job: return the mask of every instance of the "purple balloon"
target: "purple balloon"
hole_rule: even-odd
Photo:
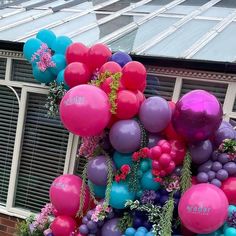
[[[223,169],[227,171],[230,176],[235,175],[236,173],[236,163],[234,162],[230,162],[226,163],[223,167]]]
[[[79,227],[79,231],[82,235],[83,234],[87,235],[89,231],[88,227],[86,226],[88,225],[83,224]]]
[[[141,131],[138,123],[134,120],[123,120],[116,122],[112,127],[109,136],[110,137],[110,141],[112,145],[118,152],[125,153],[131,153],[136,151],[140,148],[141,142]]]
[[[93,221],[89,221],[87,224],[88,229],[91,230],[97,230],[97,223]]]
[[[213,163],[211,160],[208,160],[208,161],[204,163],[200,166],[199,165],[198,172],[206,172],[210,171]]]
[[[235,137],[235,130],[234,130],[232,125],[229,123],[225,121],[222,121],[221,125],[220,126],[215,133],[214,137],[214,141],[217,147],[222,143],[224,139],[234,139]]]
[[[174,172],[177,176],[181,176],[182,166],[177,166],[174,171]]]
[[[111,57],[110,60],[115,62],[119,64],[122,67],[129,62],[133,60],[132,59],[127,53],[118,51],[119,52],[114,53]]]
[[[227,163],[229,160],[229,155],[226,153],[221,153],[220,155],[219,153],[218,160],[219,162],[223,164]]]
[[[167,101],[161,97],[155,96],[154,97],[150,97],[143,102],[140,108],[139,115],[140,120],[144,126],[144,128],[148,131],[152,133],[157,133],[163,131],[167,126],[171,119],[171,110]]]
[[[87,172],[88,179],[94,184],[97,185],[105,186],[107,183],[108,168],[107,163],[107,158],[104,156],[97,156],[97,157],[90,159],[88,163]]]
[[[211,184],[212,184],[218,187],[221,187],[222,184],[221,181],[217,179],[213,179],[211,182]]]
[[[211,170],[215,171],[216,172],[220,170],[221,168],[222,170],[222,164],[220,162],[216,161],[217,162],[213,162]]]
[[[82,220],[83,225],[84,224],[86,224],[90,221],[89,220],[85,215]]]
[[[204,141],[197,144],[193,144],[189,146],[189,150],[191,155],[192,161],[197,164],[201,164],[207,161],[210,157],[212,153],[213,149],[212,145],[209,139]]]
[[[151,148],[157,145],[158,142],[164,138],[160,135],[158,134],[149,133],[148,136],[148,141],[149,139],[148,144],[148,148]]]
[[[120,236],[123,234],[119,231],[118,226],[119,219],[117,218],[113,218],[115,219],[112,219],[108,221],[103,225],[102,230],[102,236]]]
[[[207,183],[208,181],[208,174],[205,173],[205,172],[202,172],[198,173],[197,177],[197,181],[200,183]]]
[[[207,172],[208,178],[209,182],[210,181],[214,179],[216,175],[217,174],[213,171],[209,171]]]
[[[94,210],[89,210],[86,215],[86,216],[88,219],[89,221],[94,213]]]
[[[215,130],[219,128],[222,118],[223,113],[221,105],[215,96],[203,90],[193,90],[182,97],[176,104],[175,111],[173,117],[173,124],[175,129],[177,133],[183,137],[188,142],[193,143],[206,140],[207,139],[214,134]]]
[[[220,169],[216,174],[216,178],[220,180],[221,181],[223,181],[227,179],[228,177],[228,172],[226,170],[222,169]]]
[[[213,161],[217,161],[219,157],[219,155],[218,151],[215,150],[212,154],[211,159]]]

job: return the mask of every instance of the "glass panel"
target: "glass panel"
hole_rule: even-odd
[[[152,47],[147,50],[146,53],[152,55],[157,55],[171,57],[178,57],[187,49],[201,37],[211,29],[211,28],[218,22],[214,21],[193,20],[191,21],[187,23],[175,32]]]
[[[4,58],[0,58],[0,80],[4,80],[5,78],[6,63],[6,59]]]
[[[89,0],[91,1],[86,1],[77,5],[71,8],[74,9],[83,10],[87,10],[90,9],[99,4],[106,2],[108,0]]]
[[[110,11],[115,12],[125,8],[132,5],[134,3],[136,3],[140,1],[138,0],[121,0],[112,4],[102,8],[102,9],[99,10],[104,11]]]
[[[98,26],[81,34],[72,39],[75,41],[85,42],[86,44],[90,44],[94,42],[99,39],[100,39],[109,34],[127,25],[128,24],[141,18],[142,17],[124,16],[122,15],[104,24]]]
[[[146,4],[142,6],[140,6],[130,11],[130,12],[143,13],[150,13],[157,10],[170,3],[171,2],[173,1],[171,0],[154,0],[150,2],[149,2]]]
[[[188,14],[195,10],[209,1],[209,0],[189,0],[185,1],[173,8],[172,8],[165,12],[167,13],[178,14]]]
[[[179,19],[173,18],[156,17],[149,21],[143,24],[138,28],[116,40],[109,43],[108,43],[111,48],[115,51],[122,50],[127,51],[131,51],[155,35],[161,32],[168,27],[176,22]]]
[[[232,62],[236,60],[236,22],[232,22],[228,27],[221,32],[204,47],[192,57],[195,59],[211,60],[216,61],[223,61]]]

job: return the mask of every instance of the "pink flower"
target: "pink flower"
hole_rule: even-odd
[[[121,170],[122,173],[127,174],[129,173],[131,168],[130,167],[128,164],[124,164],[126,165],[122,165]]]
[[[95,214],[94,213],[91,217],[92,221],[97,222],[99,221],[98,216]]]

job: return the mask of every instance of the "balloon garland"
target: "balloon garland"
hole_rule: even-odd
[[[236,234],[236,132],[231,124],[222,120],[222,106],[215,96],[203,90],[195,90],[187,93],[175,103],[158,96],[151,97],[146,99],[143,93],[146,86],[146,68],[139,62],[133,61],[129,55],[123,52],[112,53],[106,45],[96,44],[89,48],[80,43],[73,43],[68,37],[62,36],[57,37],[51,30],[41,30],[34,39],[29,39],[24,46],[24,56],[31,63],[35,79],[50,86],[50,90],[46,106],[51,116],[59,112],[63,124],[71,132],[81,137],[82,142],[78,151],[78,156],[85,156],[87,161],[81,178],[75,175],[62,175],[54,180],[50,189],[51,204],[46,206],[38,217],[27,222],[31,235],[39,234],[47,236],[81,236],[90,235],[112,236],[195,235],[221,235],[232,236]],[[50,221],[50,215],[54,216],[53,222]]]

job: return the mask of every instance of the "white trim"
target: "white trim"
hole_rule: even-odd
[[[12,70],[12,57],[11,59],[10,57],[6,59],[6,64],[5,77],[5,81],[10,81],[11,80]]]
[[[79,137],[74,135],[72,150],[70,159],[70,163],[68,173],[70,174],[74,174],[76,165],[77,152],[79,143]]]
[[[232,115],[234,103],[236,98],[236,82],[232,82],[230,83],[229,83],[226,94],[223,106],[224,114],[226,114],[225,117],[225,119],[229,121],[230,117],[231,113]]]
[[[173,102],[177,102],[179,98],[181,93],[182,83],[182,79],[181,77],[177,77],[176,80],[173,92],[172,99]]]
[[[74,135],[71,133],[69,133],[67,148],[67,150],[66,154],[64,167],[63,174],[67,174],[69,171],[70,165],[70,161],[72,150]]]

